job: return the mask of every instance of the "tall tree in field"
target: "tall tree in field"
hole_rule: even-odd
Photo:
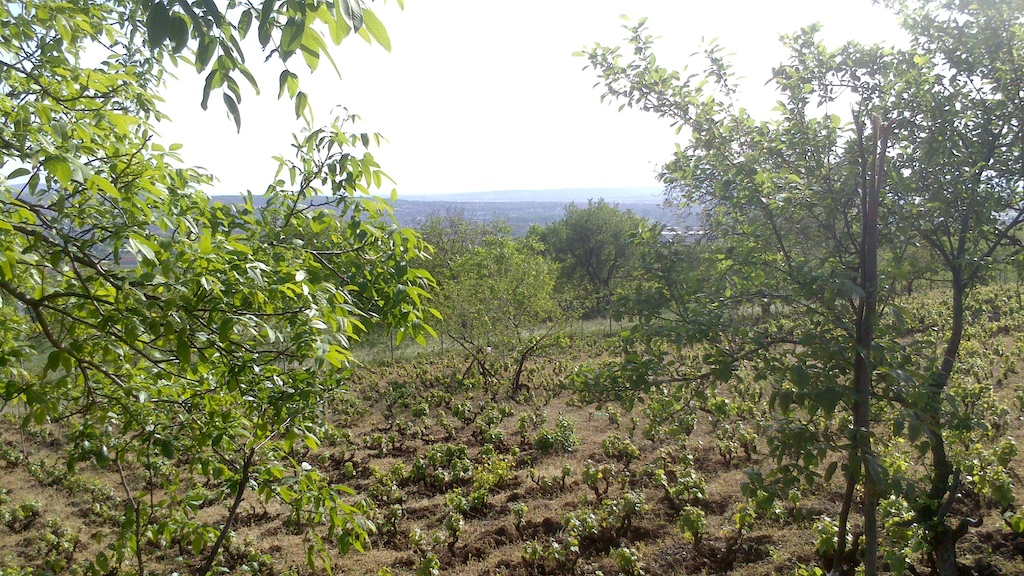
[[[293,158],[279,158],[278,178],[265,189],[262,205],[249,197],[234,207],[211,202],[203,192],[211,177],[180,164],[174,145],[160,144],[151,124],[162,116],[157,92],[170,64],[185,64],[206,75],[202,107],[217,93],[236,124],[240,122],[241,79],[257,87],[244,63],[247,52],[263,50],[281,66],[280,95],[294,101],[296,115],[310,118],[308,99],[291,67],[299,56],[311,71],[327,54],[326,36],[335,44],[354,33],[388,47],[389,39],[376,15],[359,0],[242,3],[31,0],[0,5],[0,297],[6,320],[0,328],[0,398],[27,409],[26,426],[60,420],[68,431],[70,468],[91,463],[114,472],[120,483],[126,513],[93,563],[97,573],[128,571],[141,575],[152,567],[148,557],[172,539],[195,552],[199,575],[215,570],[244,496],[250,491],[288,504],[307,537],[309,562],[331,559],[327,541],[344,551],[361,545],[371,527],[342,497],[346,494],[301,458],[318,445],[323,403],[343,384],[351,340],[377,317],[421,337],[428,275],[408,265],[422,251],[418,235],[396,226],[385,204],[366,195],[386,180],[368,149],[376,136],[348,133],[345,119],[296,137]],[[181,491],[197,481],[210,488],[225,506],[222,517],[204,519]],[[39,373],[25,373],[14,360],[29,341],[48,358]]]
[[[430,258],[424,262],[424,268],[428,269],[439,284],[444,282],[443,278],[452,272],[457,262],[475,249],[483,247],[487,242],[511,234],[511,229],[505,221],[480,222],[469,220],[463,210],[448,206],[444,212],[432,212],[418,229],[424,239],[432,248]]]
[[[904,500],[914,513],[901,521],[919,530],[937,574],[956,574],[956,543],[978,519],[972,512],[955,519],[952,511],[970,509],[970,493],[997,493],[965,476],[947,444],[949,423],[974,423],[956,439],[968,444],[987,434],[983,413],[964,420],[964,405],[950,391],[964,328],[963,304],[1024,217],[1024,148],[1020,128],[1024,5],[1018,2],[921,2],[893,3],[912,41],[906,51],[851,43],[832,51],[819,43],[814,26],[786,39],[793,55],[773,73],[782,98],[775,118],[759,123],[734,104],[735,88],[717,47],[706,51],[706,72],[687,77],[658,66],[643,22],[631,28],[629,59],[616,48],[597,46],[585,54],[604,79],[607,95],[669,119],[691,135],[663,172],[671,198],[703,206],[713,244],[719,286],[692,300],[689,316],[703,318],[670,332],[638,327],[651,338],[710,347],[706,357],[713,367],[704,374],[676,374],[672,380],[690,385],[710,379],[729,380],[734,365],[755,357],[759,376],[772,384],[777,433],[768,443],[781,465],[752,477],[751,486],[792,488],[815,479],[828,452],[845,451],[846,492],[841,511],[835,568],[841,568],[854,493],[862,488],[865,572],[876,574],[879,542],[876,512],[881,495]],[[951,316],[939,355],[928,350],[933,341],[906,342],[894,288],[906,271],[898,256],[917,244],[929,246],[950,279]],[[888,471],[880,457],[891,438],[903,434],[932,460],[924,477]],[[653,374],[664,380],[666,365],[631,361],[630,382],[645,384]],[[756,321],[743,309],[760,300],[762,313],[776,321]],[[852,110],[847,122],[831,112]]]
[[[549,257],[561,265],[560,277],[563,293],[570,291],[576,292],[586,301],[587,313],[608,312],[615,285],[627,272],[634,261],[635,248],[631,243],[631,237],[639,233],[646,221],[628,210],[623,211],[601,199],[597,201],[588,201],[587,206],[581,207],[574,203],[566,206],[564,217],[541,230],[539,236]]]
[[[507,379],[512,397],[524,389],[529,390],[529,383],[522,381],[528,363],[549,350],[557,341],[558,331],[565,323],[555,295],[555,267],[539,253],[539,246],[527,239],[514,239],[507,235],[489,234],[479,245],[469,246],[444,275],[438,290],[438,307],[444,319],[442,326],[443,333],[457,343],[470,357],[469,369],[476,366],[485,380]]]
[[[914,236],[930,248],[949,275],[950,322],[941,353],[923,368],[927,376],[912,390],[901,388],[897,397],[908,421],[920,425],[920,436],[910,439],[930,457],[930,469],[915,508],[916,519],[926,527],[939,573],[952,575],[956,570],[956,544],[981,518],[957,515],[952,510],[963,507],[965,496],[972,488],[952,453],[949,429],[961,409],[949,394],[965,330],[965,311],[971,291],[980,285],[998,259],[1001,247],[1016,242],[1012,234],[1024,221],[1024,58],[1024,3],[1018,1],[946,2],[897,2],[922,71],[919,81],[907,87],[906,119],[899,127],[900,152],[893,170],[900,219],[912,227]]]

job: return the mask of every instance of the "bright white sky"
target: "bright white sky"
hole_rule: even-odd
[[[894,17],[866,0],[558,0],[530,3],[487,0],[407,0],[404,12],[394,2],[372,5],[389,30],[393,48],[390,54],[353,36],[331,51],[343,74],[340,80],[324,58],[315,76],[303,75],[303,88],[310,94],[318,124],[328,123],[338,105],[363,117],[357,131],[379,132],[390,141],[374,154],[395,182],[400,195],[522,189],[656,186],[656,167],[668,160],[679,138],[665,121],[634,111],[617,112],[618,104],[600,104],[595,72],[582,70],[586,60],[571,54],[596,42],[614,46],[625,43],[620,15],[647,16],[650,32],[660,37],[659,62],[680,69],[709,40],[715,38],[730,52],[735,71],[745,78],[740,101],[762,118],[774,107],[775,96],[765,85],[772,67],[786,58],[777,37],[818,21],[824,26],[823,37],[833,46],[849,39],[890,43],[901,36]],[[249,62],[261,83],[262,95],[244,92],[241,133],[237,135],[217,93],[205,113],[199,107],[202,79],[186,68],[164,94],[173,123],[160,125],[163,141],[182,143],[185,162],[206,168],[219,178],[215,194],[261,193],[274,175],[273,155],[288,153],[292,133],[303,127],[294,117],[291,102],[276,101],[278,66],[259,72],[261,57],[254,52]],[[296,72],[308,71],[298,55],[289,63]]]

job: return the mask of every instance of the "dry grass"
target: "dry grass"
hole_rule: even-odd
[[[616,423],[604,406],[578,404],[566,388],[567,368],[606,354],[592,339],[558,359],[562,369],[539,365],[531,381],[534,401],[513,401],[503,387],[481,382],[467,388],[443,376],[419,383],[413,374],[461,374],[462,361],[449,355],[415,356],[406,361],[362,367],[351,390],[359,402],[345,401],[348,407],[333,424],[352,432],[351,438],[327,443],[316,460],[333,481],[351,486],[362,499],[374,493],[375,474],[402,463],[407,468],[438,444],[464,444],[475,467],[482,466],[484,445],[475,420],[459,421],[453,405],[464,401],[478,414],[484,405],[507,411],[499,425],[505,440],[493,443],[501,454],[517,449],[511,478],[491,490],[486,506],[463,514],[466,523],[455,545],[447,546],[443,522],[449,513],[448,499],[457,489],[467,498],[472,487],[464,482],[439,490],[419,481],[403,481],[398,488],[404,495],[403,515],[394,533],[375,535],[368,550],[334,559],[335,575],[414,574],[427,554],[436,554],[444,575],[557,573],[524,558],[526,544],[565,543],[567,513],[600,508],[600,503],[581,476],[586,462],[611,463],[601,444],[612,433],[630,439],[641,453],[625,475],[621,463],[606,497],[615,499],[630,491],[642,494],[649,507],[629,528],[608,541],[582,543],[576,574],[619,574],[608,549],[626,545],[639,552],[647,574],[732,574],[751,576],[790,574],[798,565],[818,563],[811,526],[820,515],[836,516],[842,489],[839,476],[806,492],[796,506],[783,505],[779,518],[759,518],[740,539],[733,516],[745,503],[741,490],[747,469],[767,466],[763,438],[749,461],[742,454],[727,462],[716,450],[713,423],[703,418],[692,435],[681,441],[663,437],[648,440],[642,433],[645,422],[639,411],[635,430],[627,413]],[[0,526],[0,566],[26,566],[42,570],[46,547],[42,540],[48,518],[61,518],[66,528],[81,535],[70,564],[89,559],[109,544],[115,525],[90,513],[89,502],[59,485],[47,486],[28,473],[28,463],[55,462],[63,447],[59,428],[50,428],[27,441],[26,461],[4,465],[2,485],[12,505],[37,499],[42,505],[39,518],[18,531]],[[290,533],[282,507],[247,498],[228,555],[234,557],[234,571],[240,574],[249,554],[266,554],[273,561],[264,573],[306,572],[304,539]],[[706,479],[706,497],[698,504],[707,517],[707,532],[699,549],[677,526],[678,519],[649,473],[664,448],[692,454],[694,468]],[[1004,529],[997,511],[990,511],[983,526],[962,542],[961,557],[980,574],[1024,574],[1024,540]],[[572,421],[580,443],[570,450],[543,454],[532,442],[541,429],[553,429],[560,415]],[[190,552],[149,550],[153,570],[187,572],[198,563]],[[390,382],[406,383],[415,393],[405,407],[388,404],[386,390]],[[12,417],[0,427],[0,437],[12,449],[20,446],[20,433]],[[516,429],[520,415],[541,415],[547,422],[530,428],[524,442]],[[222,501],[204,509],[201,518],[215,524],[224,518],[227,506]],[[1007,434],[1024,446],[1024,420],[1017,410]],[[387,435],[400,429],[398,445],[381,448],[370,444],[374,434]],[[996,391],[1002,402],[1011,406],[1019,382],[1003,382]],[[412,416],[411,405],[426,397],[432,403],[426,416]],[[98,470],[79,470],[114,486],[114,476]],[[419,531],[426,538],[421,550],[413,550],[408,534]],[[342,455],[351,456],[355,477],[346,476]],[[1019,457],[1011,471],[1018,484],[1024,474]],[[436,403],[448,382],[452,391],[446,403]],[[563,488],[559,480],[566,465],[573,469]],[[521,523],[516,524],[514,509],[527,507]],[[454,426],[451,438],[441,424],[442,416]],[[537,478],[549,478],[551,486],[543,488]],[[441,541],[429,543],[435,533]]]

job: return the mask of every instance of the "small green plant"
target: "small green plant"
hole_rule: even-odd
[[[635,549],[630,547],[621,547],[619,548],[613,548],[610,553],[610,556],[614,561],[621,574],[628,576],[644,576],[643,566],[639,552]]]
[[[686,505],[698,505],[706,499],[706,482],[702,475],[693,469],[677,467],[666,470],[661,468],[653,470],[653,477],[654,483],[662,488],[664,497],[673,510],[679,510]]]
[[[557,442],[560,448],[565,452],[571,452],[571,450],[580,444],[580,440],[576,433],[575,424],[568,418],[563,415],[559,415],[556,422],[555,433]]]
[[[602,449],[605,456],[621,463],[628,470],[633,462],[640,458],[640,450],[627,438],[625,438],[614,432],[606,438],[602,443]]]
[[[453,551],[458,541],[465,524],[463,516],[458,511],[453,511],[447,515],[443,523],[443,526],[447,535],[447,547],[449,551]]]
[[[628,536],[636,519],[645,514],[649,509],[642,493],[630,491],[615,499],[605,498],[597,509],[581,508],[567,513],[563,521],[564,533],[580,542],[588,542],[596,545],[603,550],[610,550],[611,545],[620,539]]]
[[[512,513],[513,524],[517,532],[520,536],[523,536],[526,526],[525,516],[528,511],[528,508],[524,503],[516,502],[511,504],[510,508]]]
[[[54,465],[52,466],[42,461],[35,461],[28,464],[28,471],[31,477],[43,486],[62,486],[72,474],[69,470]]]
[[[450,441],[455,438],[456,432],[454,423],[445,415],[442,413],[437,416],[436,421],[437,426],[444,432],[445,439]]]
[[[706,529],[706,519],[704,511],[699,508],[687,505],[682,508],[679,515],[678,524],[684,535],[693,541],[695,549],[699,550],[701,546]]]
[[[560,480],[562,490],[566,490],[568,478],[573,475],[573,469],[568,463],[563,465],[560,474]]]
[[[534,438],[533,443],[534,448],[539,452],[543,454],[550,454],[556,451],[567,453],[571,452],[575,447],[579,445],[580,440],[576,433],[575,424],[569,419],[563,415],[559,415],[554,430],[548,429],[547,428],[540,430]]]
[[[532,444],[535,449],[542,454],[550,454],[555,450],[556,444],[555,436],[553,431],[545,429],[539,432],[534,438]]]
[[[460,401],[452,404],[452,414],[464,424],[470,424],[476,417],[471,404],[467,401]]]
[[[38,501],[33,500],[24,502],[17,506],[6,506],[0,507],[0,522],[13,532],[18,533],[26,531],[40,518],[42,510],[42,504]]]
[[[891,496],[879,502],[879,518],[881,522],[881,531],[884,535],[880,545],[880,552],[883,561],[887,563],[891,572],[896,576],[902,576],[908,572],[913,574],[913,559],[927,550],[927,539],[925,531],[919,523],[914,522],[915,512],[905,500],[896,496]],[[853,541],[848,539],[847,550],[860,547],[862,540]]]
[[[611,483],[616,477],[614,464],[606,463],[599,465],[590,460],[584,461],[582,476],[583,482],[593,491],[596,498],[601,498],[607,494]]]
[[[476,436],[484,445],[492,446],[495,445],[500,446],[504,445],[504,432],[500,427],[494,426],[495,427],[482,428],[478,429]]]
[[[19,465],[24,461],[25,457],[24,453],[16,446],[10,443],[5,442],[0,447],[0,463],[7,467],[11,467]]]
[[[463,496],[461,489],[456,489],[445,495],[445,502],[447,507],[456,512],[461,513],[468,513],[470,509],[469,501]]]
[[[815,539],[815,553],[822,559],[826,561],[830,561],[837,550],[838,534],[838,526],[834,520],[827,516],[822,516],[814,524],[812,529]],[[847,545],[851,542],[853,538],[847,537]]]
[[[391,539],[395,538],[398,534],[400,521],[404,518],[405,514],[404,507],[398,504],[390,505],[376,520],[377,532],[384,537]]]
[[[605,527],[611,530],[615,538],[621,538],[628,534],[632,528],[635,520],[647,512],[649,508],[642,492],[629,491],[623,494],[620,498],[603,501],[601,510],[603,515],[602,522]]]
[[[1018,454],[1018,448],[1015,442],[1012,438],[1008,437],[1001,442],[995,450],[994,455],[997,463],[1004,468],[1008,467],[1010,463]]]
[[[621,413],[614,407],[608,407],[606,411],[607,416],[610,424],[613,425],[617,430],[620,426],[621,422]]]
[[[416,572],[416,576],[438,576],[440,573],[440,562],[436,554],[430,552],[422,560]]]
[[[539,409],[533,412],[520,414],[517,420],[516,430],[522,444],[529,444],[529,434],[543,427],[547,419],[546,413]]]
[[[417,528],[413,528],[409,533],[408,538],[408,545],[410,549],[420,554],[426,554],[430,549],[430,538]]]
[[[353,462],[349,461],[344,463],[341,471],[342,475],[345,479],[352,479],[356,477],[356,472],[355,467]]]
[[[386,434],[379,432],[373,432],[364,442],[365,447],[375,451],[378,457],[384,457],[395,448],[399,441],[398,433],[394,432]]]
[[[474,477],[474,466],[468,455],[468,448],[462,444],[456,445],[443,443],[431,446],[425,457],[417,457],[413,462],[408,476],[411,481],[423,482],[426,487],[441,491],[446,490],[454,484],[464,484]]]
[[[525,564],[529,567],[532,574],[546,576],[555,576],[567,574],[575,574],[580,557],[579,541],[570,536],[565,542],[560,543],[552,539],[541,541],[527,542],[524,546],[522,557]]]
[[[429,415],[430,412],[429,407],[425,401],[414,403],[410,410],[410,415],[416,418],[423,418]]]
[[[40,537],[41,552],[37,555],[42,558],[42,567],[51,574],[58,574],[64,571],[72,563],[74,555],[79,546],[81,539],[80,534],[67,528],[60,518],[54,517],[46,522],[44,531]]]

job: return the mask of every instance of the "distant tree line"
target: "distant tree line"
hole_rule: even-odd
[[[471,220],[462,209],[452,206],[429,215],[418,230],[433,248],[433,254],[421,264],[437,281],[434,304],[444,318],[437,323],[441,336],[465,350],[471,358],[468,369],[476,367],[485,379],[509,378],[514,390],[520,390],[522,374],[527,361],[549,349],[570,320],[611,316],[615,291],[628,282],[635,270],[642,243],[651,241],[662,227],[603,200],[589,201],[586,206],[566,205],[562,218],[547,226],[532,225],[525,236],[516,237],[507,222],[499,219],[483,222]]]

